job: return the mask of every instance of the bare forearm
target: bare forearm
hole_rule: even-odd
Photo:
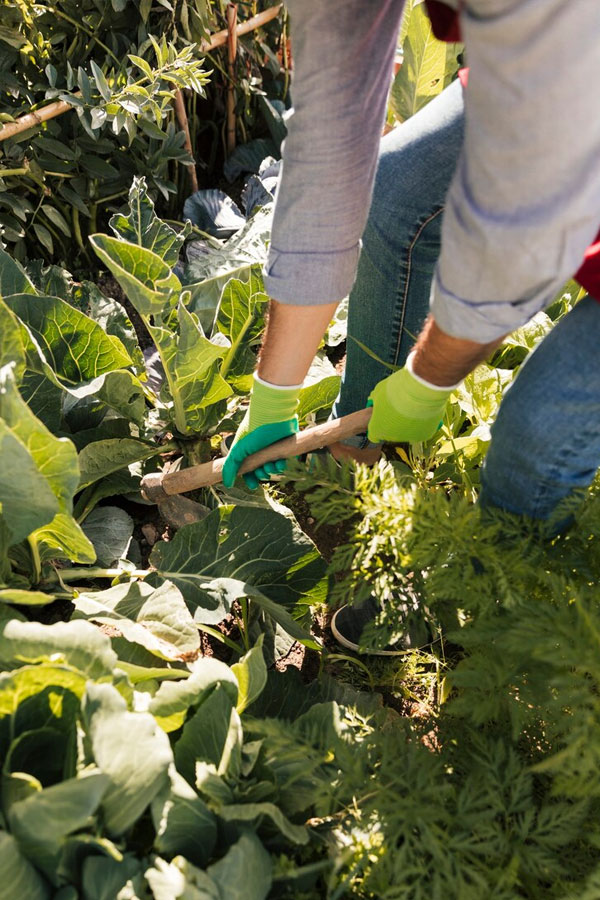
[[[267,326],[258,364],[258,374],[264,381],[279,385],[291,385],[300,384],[304,379],[312,362],[329,323],[333,317],[338,304],[334,303],[320,305],[300,306],[279,303],[272,299],[269,306]]]
[[[433,317],[429,316],[417,340],[413,362],[413,372],[431,384],[444,386],[458,383],[478,365],[485,360],[502,341],[503,337],[489,343],[481,344],[473,341],[449,336],[438,327]]]

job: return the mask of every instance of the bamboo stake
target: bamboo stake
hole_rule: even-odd
[[[237,37],[244,35],[266,24],[270,21],[277,17],[283,5],[284,4],[280,3],[256,15],[238,25],[236,29],[236,33]],[[205,41],[201,43],[199,49],[201,53],[208,52],[226,44],[228,40],[228,28],[214,34],[209,41]]]
[[[227,154],[230,155],[235,148],[236,142],[235,92],[235,62],[237,54],[237,35],[236,31],[237,23],[237,5],[234,3],[229,3],[227,7],[228,41],[228,69],[229,81],[227,91]]]
[[[174,106],[177,119],[180,129],[185,133],[185,141],[184,146],[189,153],[193,158],[193,151],[189,126],[189,123],[185,106],[185,102],[183,90],[179,89],[176,94],[174,100]],[[193,193],[198,192],[198,181],[195,162],[194,160],[194,164],[187,166],[191,189]]]
[[[43,123],[72,109],[74,107],[65,101],[56,101],[42,108],[37,111],[33,111],[18,118],[13,122],[5,123],[0,130],[0,141],[5,140],[25,131],[30,128],[42,125]],[[78,92],[75,96],[79,96]]]
[[[0,129],[0,142],[19,134],[33,127],[39,126],[50,119],[59,116],[74,108],[68,102],[61,100],[48,104],[37,111],[31,112],[19,117],[13,122],[5,123]],[[257,29],[277,17],[284,4],[280,3],[239,24],[236,29],[236,36],[239,37]],[[224,30],[215,33],[209,41],[203,41],[199,46],[199,53],[205,53],[224,45],[228,43],[228,29]]]

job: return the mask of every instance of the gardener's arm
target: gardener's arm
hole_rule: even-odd
[[[442,232],[442,245],[432,293],[432,311],[440,328],[447,334],[485,343],[519,327],[550,302],[579,265],[597,230],[600,217],[600,122],[597,87],[600,77],[600,15],[597,2],[556,0],[466,0],[460,21],[470,63],[469,83],[465,92],[466,126],[464,146],[446,202]],[[567,73],[559,63],[577,46],[577,57]],[[568,141],[560,132],[562,122],[577,139]]]

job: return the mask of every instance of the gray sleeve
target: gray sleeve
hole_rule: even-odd
[[[271,245],[265,272],[265,287],[270,296],[283,303],[303,305],[337,302],[349,293],[355,277],[361,237],[368,212],[395,51],[403,0],[286,0],[290,12],[294,72],[292,86],[293,112],[288,121],[288,135],[284,143],[282,174],[276,198]]]
[[[578,269],[586,249],[598,230],[600,217],[600,5],[598,0],[468,0],[461,21],[470,64],[469,82],[466,91],[466,128],[464,148],[447,199],[442,234],[442,247],[433,286],[431,309],[440,328],[450,335],[483,343],[492,341],[520,326],[551,301],[564,282]]]

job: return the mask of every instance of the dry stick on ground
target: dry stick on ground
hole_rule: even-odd
[[[234,3],[229,3],[227,7],[228,41],[228,70],[229,82],[227,90],[227,154],[230,155],[235,148],[236,142],[235,90],[235,62],[237,54],[237,35],[236,31],[237,23],[237,5]]]
[[[33,127],[39,126],[48,120],[71,110],[74,106],[63,100],[54,102],[20,117],[13,122],[6,123],[0,130],[0,142],[19,134]],[[253,31],[277,17],[283,5],[280,3],[254,16],[237,26],[235,35],[238,37]],[[205,53],[224,45],[228,42],[229,33],[226,29],[215,33],[209,41],[203,41],[199,48],[200,53]],[[80,96],[79,91],[72,96]]]

